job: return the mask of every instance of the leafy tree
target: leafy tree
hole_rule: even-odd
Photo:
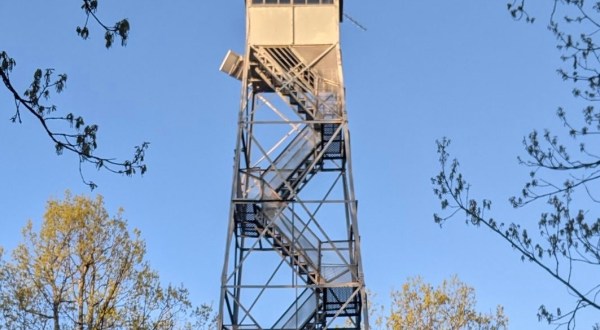
[[[483,329],[494,330],[507,329],[508,321],[501,306],[497,307],[495,314],[480,313],[475,310],[476,301],[475,296],[475,290],[464,283],[455,276],[448,280],[444,280],[440,286],[436,287],[424,282],[421,277],[411,278],[404,283],[401,290],[394,290],[391,294],[392,301],[389,314],[385,318],[379,317],[376,322],[380,325],[385,322],[387,329],[401,330],[406,329],[434,329],[447,330],[470,329]]]
[[[79,170],[83,181],[93,189],[97,184],[85,179],[82,172],[82,164],[90,163],[99,169],[105,169],[111,172],[123,174],[130,176],[138,172],[144,174],[147,168],[144,162],[145,152],[149,144],[145,142],[135,147],[133,156],[128,160],[119,160],[109,157],[99,156],[94,153],[98,145],[97,143],[98,125],[86,123],[83,117],[70,113],[60,115],[57,106],[48,102],[53,93],[60,94],[66,88],[67,74],[55,74],[54,69],[38,69],[34,71],[32,84],[21,94],[11,81],[11,75],[16,65],[15,59],[10,57],[7,51],[0,49],[0,75],[3,84],[10,95],[15,99],[15,112],[10,118],[12,122],[22,123],[22,109],[40,123],[43,129],[54,144],[57,154],[61,154],[66,151],[76,154],[79,159]],[[76,32],[82,39],[87,39],[91,33],[88,24],[91,20],[97,23],[104,32],[105,47],[110,48],[113,44],[116,37],[120,37],[122,47],[126,45],[130,29],[130,25],[127,19],[118,20],[113,26],[106,25],[97,15],[98,0],[83,0],[81,7],[85,15],[85,21],[83,25],[76,28]]]
[[[48,202],[40,232],[35,231],[30,220],[23,230],[23,242],[13,252],[11,262],[0,261],[0,324],[9,329],[169,329],[207,329],[213,325],[211,307],[206,305],[193,309],[188,292],[183,286],[161,285],[158,273],[151,269],[145,258],[145,245],[138,230],[128,231],[126,221],[122,219],[122,211],[112,218],[105,210],[102,197],[93,200],[83,196],[72,197],[68,192],[64,201],[52,200]]]
[[[556,38],[564,66],[558,69],[559,76],[564,80],[572,83],[574,96],[584,103],[581,120],[574,122],[563,107],[558,108],[557,115],[565,130],[561,137],[547,129],[542,132],[533,131],[522,141],[527,156],[518,160],[530,171],[530,179],[526,182],[518,195],[508,199],[512,206],[518,209],[541,203],[536,232],[528,231],[525,223],[510,222],[506,224],[485,214],[491,210],[492,201],[484,198],[478,199],[469,196],[470,185],[460,171],[458,161],[451,159],[448,149],[450,141],[445,138],[437,143],[441,172],[432,179],[434,191],[446,213],[434,215],[436,223],[442,224],[457,213],[465,214],[468,223],[490,229],[510,246],[520,253],[523,260],[531,261],[557,281],[557,285],[567,288],[574,300],[567,309],[550,309],[543,305],[539,307],[538,319],[571,329],[575,328],[578,312],[585,310],[600,314],[600,283],[597,279],[590,281],[590,275],[600,270],[600,218],[592,212],[600,200],[597,196],[597,183],[600,176],[600,157],[597,150],[598,143],[596,139],[600,132],[600,112],[594,104],[600,100],[600,44],[596,41],[600,27],[600,2],[577,0],[553,0],[548,27]],[[523,0],[515,0],[506,6],[514,19],[534,23],[536,18],[527,10],[530,4]]]

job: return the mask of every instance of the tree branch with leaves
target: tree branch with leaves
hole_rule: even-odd
[[[537,230],[528,230],[528,223],[503,222],[490,217],[492,202],[488,199],[470,197],[471,187],[460,171],[458,159],[451,160],[448,150],[450,141],[445,138],[437,143],[441,171],[432,180],[435,194],[439,200],[443,213],[434,215],[435,222],[441,225],[455,216],[462,215],[468,224],[489,229],[520,254],[522,259],[533,263],[555,280],[558,286],[566,288],[573,298],[566,309],[557,308],[552,311],[544,305],[539,307],[538,318],[568,329],[574,329],[577,321],[577,316],[585,310],[600,315],[600,281],[589,280],[589,271],[596,272],[600,270],[600,218],[591,214],[600,200],[596,186],[600,176],[600,154],[597,137],[600,133],[600,112],[594,104],[600,100],[600,45],[597,40],[600,29],[600,2],[577,0],[552,0],[547,29],[555,36],[563,65],[556,70],[560,78],[571,83],[573,96],[584,103],[581,120],[574,120],[562,106],[555,112],[564,130],[558,134],[546,128],[542,131],[534,130],[523,139],[523,145],[526,156],[518,158],[519,163],[529,170],[529,177],[518,194],[509,198],[509,203],[516,209],[537,206],[542,202],[537,220]],[[507,4],[508,13],[516,20],[533,24],[536,20],[530,7],[534,5],[542,6],[547,4],[530,3],[525,0],[513,0]]]
[[[48,102],[53,94],[60,94],[66,88],[67,74],[55,74],[54,69],[37,69],[34,73],[32,82],[22,95],[13,84],[11,80],[11,74],[15,68],[17,62],[4,51],[0,51],[0,76],[6,89],[14,100],[15,106],[15,114],[10,118],[13,123],[21,123],[23,119],[22,109],[37,121],[55,146],[56,152],[59,156],[65,151],[75,154],[79,161],[79,172],[83,181],[92,189],[97,186],[94,182],[87,180],[83,174],[82,165],[87,163],[110,172],[130,176],[138,173],[142,175],[146,172],[145,154],[150,143],[146,142],[134,147],[132,158],[124,160],[96,155],[95,151],[98,147],[97,136],[99,129],[97,124],[87,124],[83,117],[70,113],[63,115],[58,115],[59,111],[57,106]],[[90,32],[88,25],[90,19],[97,23],[105,32],[105,45],[108,49],[113,45],[115,37],[120,37],[122,47],[127,43],[130,27],[128,20],[123,18],[112,26],[105,25],[97,15],[98,0],[83,0],[82,9],[86,16],[85,23],[76,29],[77,34],[84,39],[88,39]]]
[[[485,214],[491,212],[492,202],[487,199],[479,200],[469,197],[471,187],[461,172],[458,160],[449,158],[448,148],[451,143],[447,138],[437,142],[439,159],[441,170],[437,176],[432,179],[435,194],[440,201],[443,214],[434,214],[434,220],[441,226],[453,217],[463,215],[467,224],[489,229],[519,253],[522,260],[532,262],[557,281],[560,286],[565,286],[575,299],[566,312],[558,307],[554,313],[542,304],[537,314],[539,318],[558,325],[566,325],[568,330],[575,327],[577,312],[587,308],[600,311],[600,302],[597,298],[600,293],[600,283],[581,283],[581,279],[588,279],[589,274],[584,271],[586,266],[600,266],[600,219],[595,219],[591,225],[581,210],[572,216],[568,203],[570,190],[565,191],[562,196],[556,194],[549,197],[547,201],[552,207],[551,211],[541,213],[538,223],[539,235],[531,233],[520,224],[514,222],[507,224]]]

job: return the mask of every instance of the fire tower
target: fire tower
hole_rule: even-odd
[[[347,121],[339,39],[343,0],[246,0],[246,47],[244,56],[228,51],[220,70],[242,82],[241,103],[239,113],[230,213],[222,278],[218,322],[220,330],[281,329],[369,329],[357,217],[357,202],[354,195],[349,134]]]

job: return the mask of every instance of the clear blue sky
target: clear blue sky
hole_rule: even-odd
[[[387,305],[389,290],[399,288],[407,277],[420,275],[434,284],[454,274],[477,289],[478,307],[484,312],[503,304],[513,329],[550,329],[537,321],[536,312],[540,304],[568,307],[569,294],[531,264],[521,262],[519,256],[497,237],[483,230],[465,226],[460,217],[440,229],[431,218],[439,209],[429,179],[439,171],[434,141],[444,135],[453,139],[452,150],[459,159],[476,195],[494,199],[495,218],[506,221],[518,220],[535,225],[535,210],[515,214],[506,203],[508,197],[519,192],[528,170],[517,165],[516,156],[522,155],[521,138],[534,128],[557,127],[556,106],[573,104],[569,86],[554,72],[560,64],[552,35],[545,28],[549,8],[539,8],[535,26],[513,22],[506,11],[506,0],[422,1],[389,0],[375,1],[345,0],[345,11],[369,30],[365,33],[345,20],[341,31],[355,179],[367,287],[377,294],[377,302]],[[99,16],[111,23],[126,16],[132,25],[128,46],[104,50],[102,32],[91,23],[90,41],[83,41],[75,35],[75,29],[85,18],[77,2],[0,0],[0,50],[6,50],[18,63],[12,75],[14,86],[24,92],[36,67],[50,67],[69,74],[66,92],[51,99],[64,113],[73,112],[100,126],[98,154],[126,158],[140,141],[152,142],[147,155],[149,170],[143,178],[118,177],[87,168],[84,173],[100,186],[93,192],[104,195],[109,212],[114,214],[121,205],[131,226],[139,228],[148,244],[148,259],[164,280],[187,285],[196,304],[211,302],[217,306],[226,234],[240,84],[217,70],[227,49],[244,52],[244,6],[242,0],[196,1],[100,1]],[[9,123],[15,107],[9,95],[0,87],[0,244],[10,251],[20,240],[20,229],[29,218],[39,225],[47,198],[62,198],[66,189],[76,193],[91,194],[79,177],[76,158],[68,154],[59,157],[37,123],[24,112],[22,125]]]

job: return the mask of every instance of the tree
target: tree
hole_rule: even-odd
[[[86,124],[83,117],[70,113],[59,115],[57,106],[48,102],[53,93],[60,94],[66,88],[67,74],[61,74],[55,75],[54,69],[36,69],[33,75],[33,81],[22,95],[12,83],[10,77],[16,65],[15,59],[11,58],[5,50],[0,50],[0,76],[5,87],[15,102],[15,114],[10,118],[13,123],[22,123],[22,108],[39,122],[43,129],[55,146],[56,151],[59,155],[66,151],[76,154],[79,160],[79,171],[84,182],[93,189],[97,186],[94,182],[86,180],[82,172],[82,164],[91,163],[98,169],[105,169],[111,172],[123,174],[130,176],[138,172],[143,175],[147,169],[144,162],[145,152],[148,147],[149,143],[145,142],[135,147],[133,156],[128,160],[119,160],[109,157],[99,156],[94,153],[97,147],[97,135],[99,128],[97,124]],[[76,28],[76,32],[82,39],[87,39],[91,33],[88,27],[90,20],[97,23],[104,30],[105,36],[104,41],[107,49],[113,45],[115,37],[120,37],[122,47],[127,43],[130,27],[129,21],[125,19],[117,21],[113,26],[109,26],[102,22],[97,15],[98,0],[84,0],[81,7],[85,15],[85,24]]]
[[[386,328],[395,330],[410,329],[434,329],[447,330],[470,329],[483,329],[494,330],[507,329],[508,321],[501,306],[497,306],[496,312],[487,314],[475,311],[476,302],[475,295],[475,290],[464,283],[455,276],[448,280],[444,280],[441,285],[435,288],[430,284],[424,282],[421,277],[409,278],[403,285],[401,290],[391,292],[392,301],[389,315],[385,318]]]
[[[526,223],[510,222],[506,224],[485,214],[491,210],[492,201],[484,198],[473,198],[468,195],[471,187],[459,169],[459,161],[451,159],[448,149],[451,140],[444,138],[437,143],[441,171],[432,180],[435,195],[439,198],[442,210],[449,213],[433,215],[435,220],[440,225],[458,213],[464,214],[470,224],[487,228],[497,235],[520,254],[522,259],[532,262],[557,281],[558,286],[567,288],[574,300],[566,310],[558,308],[552,311],[542,304],[538,312],[539,319],[570,329],[575,328],[578,313],[584,310],[592,310],[600,316],[600,281],[590,279],[591,272],[598,272],[600,264],[600,218],[592,212],[599,201],[595,185],[600,177],[600,157],[596,149],[598,144],[596,138],[600,132],[600,111],[594,106],[600,99],[600,46],[596,40],[600,26],[600,2],[586,2],[582,0],[553,0],[548,27],[555,37],[565,66],[558,69],[559,77],[573,84],[573,95],[584,103],[581,122],[574,123],[562,106],[558,108],[557,115],[565,130],[562,134],[570,139],[565,140],[547,129],[542,132],[533,131],[522,141],[527,156],[519,159],[520,164],[529,169],[530,177],[517,196],[511,197],[509,201],[514,208],[519,209],[542,202],[537,223],[537,231],[528,231]],[[525,0],[515,0],[506,6],[514,19],[534,23],[536,18],[528,12]]]
[[[202,329],[211,327],[212,308],[206,305],[193,309],[187,291],[183,286],[161,285],[158,273],[151,269],[145,258],[145,245],[138,230],[128,231],[126,221],[122,219],[122,211],[110,218],[100,196],[93,200],[83,196],[72,197],[68,192],[63,201],[53,200],[48,202],[40,232],[35,231],[30,220],[23,230],[23,242],[13,251],[11,262],[0,261],[0,323],[8,329],[167,329]]]

